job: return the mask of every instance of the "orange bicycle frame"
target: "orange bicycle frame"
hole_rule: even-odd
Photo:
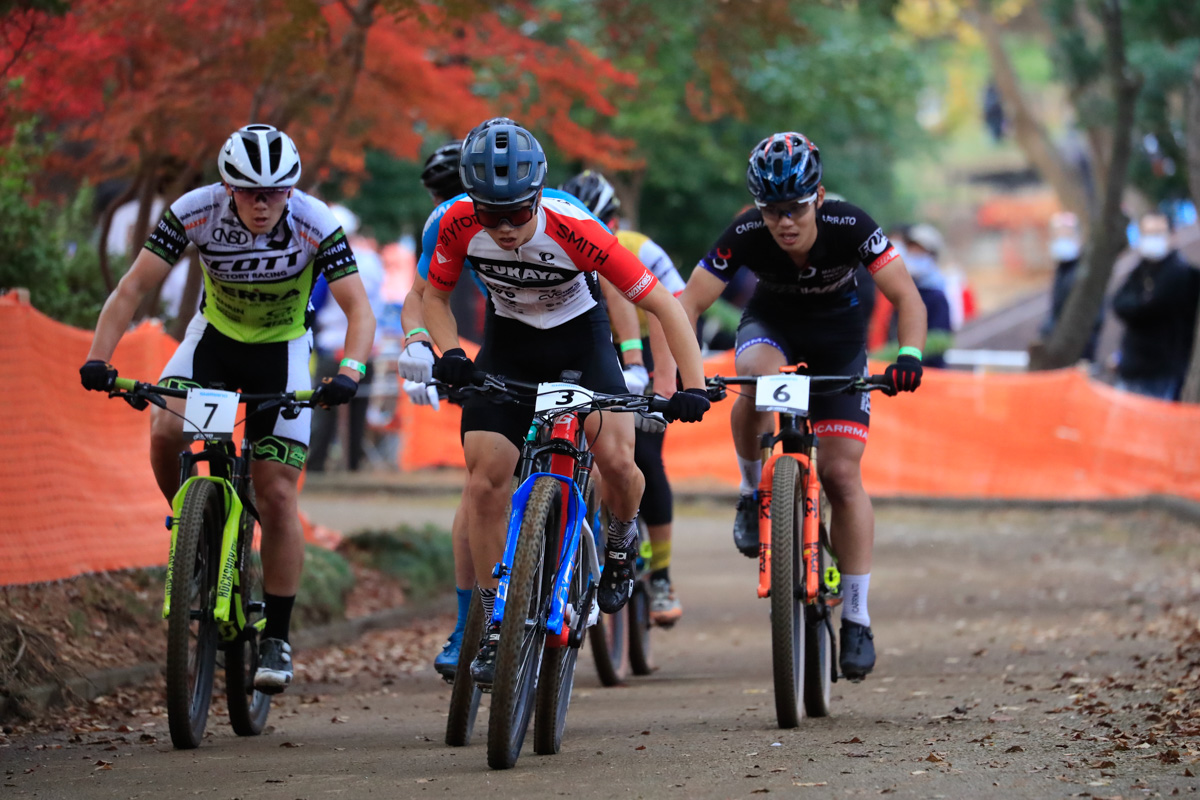
[[[798,453],[776,454],[765,461],[759,487],[759,572],[758,595],[761,599],[769,596],[771,588],[771,505],[773,490],[773,477],[776,464],[779,458],[785,455],[796,460],[807,477],[804,487],[805,492],[801,533],[801,550],[803,558],[805,595],[806,602],[814,602],[818,596],[821,578],[818,554],[819,542],[819,505],[820,483],[816,468],[816,453],[814,448],[810,454]]]

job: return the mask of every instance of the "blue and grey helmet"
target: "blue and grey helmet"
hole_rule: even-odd
[[[815,196],[822,177],[822,167],[818,148],[804,135],[794,132],[785,132],[775,134],[760,141],[751,152],[747,172],[747,187],[758,204],[776,203],[794,200],[808,200]]]
[[[242,127],[231,135],[219,153],[218,164],[220,174],[225,183],[233,187],[277,189],[295,186],[301,176],[301,164],[296,145],[290,137],[272,126],[261,124],[252,124]]]
[[[547,171],[545,154],[541,146],[529,131],[513,123],[498,123],[472,132],[463,145],[459,170],[465,191],[473,200],[490,205],[516,205],[534,198],[544,185]]]

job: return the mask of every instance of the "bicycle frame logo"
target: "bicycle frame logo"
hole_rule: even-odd
[[[237,576],[236,551],[243,506],[241,499],[230,482],[223,478],[208,476],[192,476],[180,488],[172,500],[172,515],[168,521],[171,537],[164,591],[162,618],[168,618],[171,611],[173,563],[175,558],[179,520],[185,496],[193,482],[200,480],[210,480],[220,485],[224,493],[224,505],[226,512],[221,541],[221,559],[219,565],[216,602],[213,613],[214,619],[219,625],[220,634],[225,641],[234,641],[246,626],[244,609],[239,597],[237,603],[233,602],[237,588]],[[235,610],[235,618],[230,618],[231,608]]]

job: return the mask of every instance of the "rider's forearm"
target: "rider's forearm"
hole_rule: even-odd
[[[352,313],[347,315],[347,330],[344,343],[344,357],[364,364],[368,362],[373,346],[376,321],[368,303],[364,303],[359,307],[355,307]],[[357,381],[364,377],[355,366],[341,366],[338,372]]]
[[[142,299],[144,292],[138,281],[127,274],[106,301],[99,316],[96,327],[92,344],[87,356],[87,360],[110,361],[117,345],[132,321],[135,312]]]
[[[431,338],[425,332],[419,332],[411,337],[406,336],[409,332],[425,327],[423,297],[426,284],[425,280],[418,276],[415,280],[413,286],[405,297],[401,310],[401,322],[403,330],[406,335],[405,344],[415,341],[427,340]]]
[[[927,318],[925,306],[918,293],[914,301],[906,296],[896,308],[898,340],[901,347],[914,347],[920,350],[924,350],[926,345],[927,329]]]
[[[603,276],[600,282],[612,328],[615,333],[618,344],[631,340],[640,340],[640,327],[637,315],[637,308]],[[639,365],[645,363],[640,349],[623,350],[621,359],[624,366]]]
[[[449,293],[437,291],[431,288],[423,297],[425,324],[429,331],[430,336],[437,349],[443,354],[448,350],[460,347],[456,321],[450,309],[449,300]]]
[[[675,358],[684,388],[703,388],[705,384],[702,359],[695,335],[682,306],[663,289],[665,300],[646,307],[660,322],[671,353]]]
[[[668,398],[674,393],[676,386],[675,377],[677,369],[676,361],[670,350],[661,322],[651,314],[648,319],[649,339],[654,368],[653,389],[654,393]]]

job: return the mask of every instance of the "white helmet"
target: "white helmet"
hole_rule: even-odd
[[[272,126],[261,124],[252,124],[242,127],[231,135],[221,150],[218,159],[218,167],[223,180],[230,186],[242,188],[285,188],[295,186],[301,174],[301,164],[297,148],[292,139]]]

